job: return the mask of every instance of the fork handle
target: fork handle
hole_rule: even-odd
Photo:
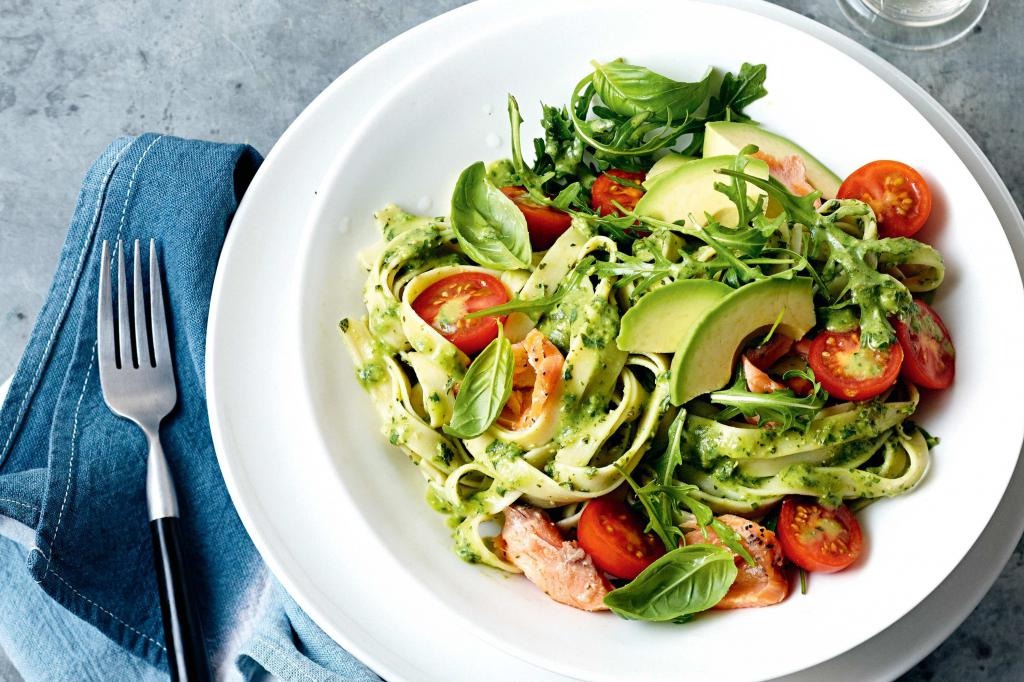
[[[166,647],[171,679],[177,682],[207,681],[212,679],[209,667],[201,624],[188,588],[186,572],[182,552],[180,519],[176,515],[150,520],[151,536],[160,597]]]

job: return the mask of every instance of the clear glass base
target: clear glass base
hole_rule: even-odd
[[[875,11],[863,0],[837,0],[839,7],[850,22],[864,34],[884,44],[907,50],[927,50],[951,44],[971,31],[980,20],[988,7],[988,0],[973,0],[958,13],[947,21],[925,25],[902,23],[889,19]]]

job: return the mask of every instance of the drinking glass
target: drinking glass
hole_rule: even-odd
[[[923,50],[947,45],[963,37],[979,22],[988,5],[988,0],[837,0],[841,9],[850,22],[865,34],[881,42],[904,49]]]

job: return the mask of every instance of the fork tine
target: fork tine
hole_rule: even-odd
[[[155,366],[168,365],[171,361],[171,355],[165,311],[162,284],[162,276],[155,241],[150,239],[150,288],[152,335]]]
[[[127,290],[127,280],[123,242],[119,239],[117,243],[118,253],[118,326],[120,368],[135,367],[139,366],[135,361],[130,320]]]
[[[102,244],[99,282],[97,324],[97,337],[99,357],[101,369],[106,368],[112,369],[116,368],[117,359],[114,332],[113,308],[110,277],[111,259],[110,250],[108,241],[104,240]]]
[[[135,342],[136,352],[139,367],[153,366],[146,317],[142,273],[140,242],[136,238],[134,242],[133,255],[133,291]]]

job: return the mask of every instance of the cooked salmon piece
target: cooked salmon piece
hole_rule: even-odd
[[[777,390],[782,390],[786,387],[772,379],[768,374],[757,367],[746,354],[742,358],[744,374],[748,390],[755,393],[770,393]]]
[[[766,371],[793,348],[794,340],[782,333],[773,333],[769,341],[761,345],[749,348],[744,353],[757,368]]]
[[[751,567],[740,555],[733,555],[738,571],[737,578],[727,593],[714,609],[729,609],[768,606],[782,601],[788,594],[789,582],[783,570],[783,555],[774,533],[755,522],[730,514],[717,517],[720,521],[731,528],[738,534],[743,545],[757,563]],[[707,539],[700,530],[688,532],[684,538],[688,544],[707,543],[725,546],[710,527]]]
[[[805,166],[800,156],[794,154],[780,158],[773,156],[762,151],[757,151],[753,156],[766,162],[769,169],[769,174],[777,180],[791,192],[798,196],[804,196],[814,191],[814,187],[807,181]]]
[[[496,422],[504,428],[514,430],[525,429],[534,424],[547,409],[555,409],[564,361],[562,354],[538,329],[532,329],[522,341],[512,345],[514,366],[512,393]]]
[[[507,560],[522,570],[526,577],[555,601],[587,611],[607,610],[602,599],[613,589],[606,577],[595,567],[591,558],[575,541],[568,541],[563,538],[555,525],[542,510],[524,505],[512,505],[504,511],[505,518],[498,545]]]

